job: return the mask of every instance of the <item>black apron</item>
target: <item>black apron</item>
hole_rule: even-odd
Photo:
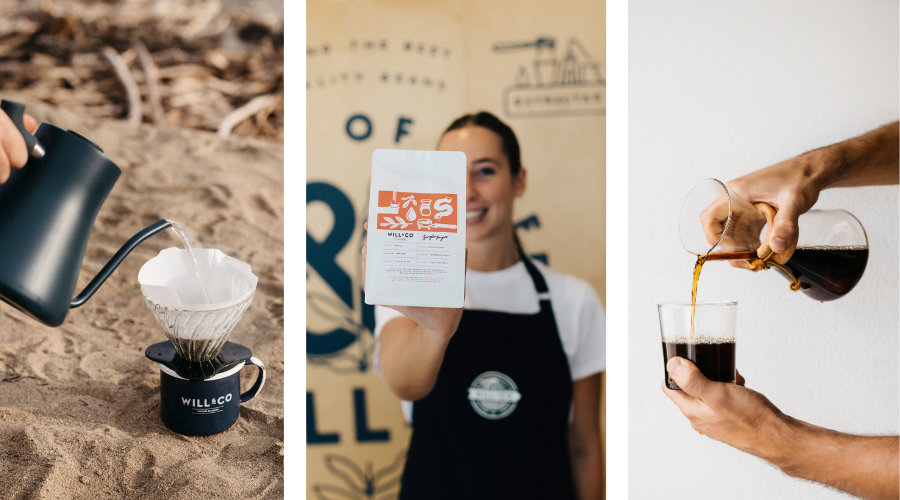
[[[554,499],[575,499],[573,475],[567,440],[573,385],[567,358],[561,343],[544,278],[529,259],[522,256],[539,296],[540,311],[533,315],[471,310],[464,311],[459,328],[449,343],[434,387],[428,395],[413,404],[413,431],[399,496],[400,500]]]

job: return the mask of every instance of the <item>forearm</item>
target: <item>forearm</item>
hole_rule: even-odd
[[[857,137],[832,145],[817,149],[799,156],[794,160],[801,164],[804,172],[813,177],[819,190],[830,188],[897,184],[900,179],[900,122],[894,122]]]
[[[399,318],[386,325],[381,337],[381,371],[393,392],[403,400],[414,401],[425,397],[433,387],[445,353],[449,338],[436,334],[405,318]]]
[[[778,440],[771,439],[754,453],[780,468],[783,472],[793,477],[818,482],[868,500],[897,499],[900,494],[900,441],[897,436],[859,436],[841,433],[816,426],[784,415],[771,435]]]
[[[601,374],[598,373],[578,380],[573,383],[573,415],[567,438],[576,489],[580,500],[597,500],[603,497],[603,485],[602,450],[600,432],[600,412]]]
[[[590,451],[584,450],[572,450],[571,455],[572,465],[576,488],[579,500],[598,500],[602,498],[603,487],[602,468],[602,462],[599,444],[598,442],[596,449]]]

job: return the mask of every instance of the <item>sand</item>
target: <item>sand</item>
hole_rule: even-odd
[[[282,498],[284,494],[283,319],[283,146],[251,139],[221,139],[211,133],[178,129],[133,128],[116,121],[98,121],[36,104],[8,93],[3,97],[22,100],[39,121],[82,132],[97,142],[124,171],[94,224],[76,291],[80,291],[122,243],[145,226],[164,218],[179,221],[192,230],[199,246],[216,248],[251,265],[260,280],[255,298],[230,340],[246,345],[266,364],[268,378],[260,395],[241,406],[239,422],[225,432],[209,437],[186,437],[170,431],[160,420],[159,370],[144,354],[145,348],[166,338],[145,304],[136,278],[140,267],[162,249],[180,245],[172,230],[153,237],[134,251],[86,305],[71,311],[63,325],[53,329],[34,321],[5,303],[0,303],[0,498],[59,499],[138,498],[155,499]],[[255,367],[242,370],[242,389],[247,390],[255,377]]]

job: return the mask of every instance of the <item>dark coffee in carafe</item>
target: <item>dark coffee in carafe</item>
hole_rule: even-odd
[[[824,246],[811,248],[797,248],[786,265],[793,275],[800,280],[803,292],[809,297],[819,301],[828,301],[837,299],[847,294],[854,288],[861,278],[866,268],[869,251],[867,247],[830,247]]]
[[[822,246],[796,248],[788,261],[784,266],[800,283],[802,292],[817,301],[828,301],[837,299],[849,293],[859,282],[866,268],[869,252],[868,247],[862,246]],[[702,266],[702,262],[717,260],[745,260],[751,263],[759,258],[755,252],[721,252],[698,258],[698,266]],[[699,271],[695,270],[693,295],[695,295]],[[784,271],[774,265],[786,278],[790,279]]]

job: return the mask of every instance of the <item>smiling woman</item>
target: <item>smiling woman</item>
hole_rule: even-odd
[[[467,197],[466,204],[467,246],[470,250],[468,268],[478,271],[489,271],[507,268],[519,260],[519,246],[513,230],[512,214],[513,200],[524,193],[526,185],[526,171],[522,169],[518,142],[512,130],[492,114],[483,112],[473,115],[466,115],[453,122],[442,137],[438,149],[444,151],[463,151],[468,159]]]
[[[442,136],[438,150],[465,152],[467,164],[466,221],[467,266],[465,303],[462,309],[398,306],[376,307],[376,367],[403,402],[405,412],[414,429],[402,481],[400,499],[430,498],[473,499],[502,497],[572,499],[600,498],[603,489],[599,427],[600,374],[605,368],[605,318],[597,295],[587,282],[552,270],[526,256],[514,233],[513,204],[526,190],[526,171],[521,164],[518,140],[512,130],[492,114],[483,112],[455,119]],[[508,480],[523,477],[541,478],[535,482]]]

